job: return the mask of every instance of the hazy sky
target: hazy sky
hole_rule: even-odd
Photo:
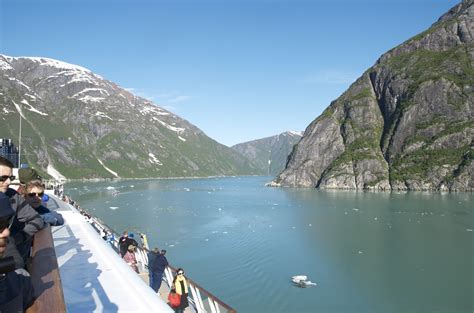
[[[186,119],[204,131],[208,136],[228,146],[238,143],[270,136],[289,130],[301,131],[385,52],[427,28],[459,1],[445,0],[319,0],[308,1],[288,0],[258,0],[184,1],[96,0],[92,1],[70,0],[42,1],[0,0],[0,53],[12,56],[34,56],[51,58],[82,66],[159,105]]]

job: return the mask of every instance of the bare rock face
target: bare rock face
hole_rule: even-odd
[[[429,29],[386,53],[336,100],[314,121],[307,128],[299,144],[294,148],[284,171],[271,183],[275,186],[293,186],[346,189],[391,190],[472,190],[474,186],[473,172],[474,96],[474,48],[473,37],[474,1],[470,0],[461,3],[444,15]]]

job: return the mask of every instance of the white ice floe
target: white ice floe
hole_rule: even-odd
[[[109,190],[115,190],[115,187],[111,186],[107,186],[106,189]]]
[[[112,210],[116,210],[120,207],[108,207]]]
[[[474,230],[472,229],[466,229],[466,231],[471,232]]]
[[[306,275],[295,275],[297,276],[293,276],[292,279],[291,279],[295,286],[302,288],[310,287],[312,286],[316,286],[317,284],[313,282],[310,281]]]

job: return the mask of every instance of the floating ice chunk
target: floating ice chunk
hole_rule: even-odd
[[[116,210],[120,207],[110,207],[111,210]]]
[[[379,219],[376,217],[373,219],[376,221]]]
[[[312,227],[312,224],[307,225],[310,227]]]
[[[363,251],[360,251],[359,249],[358,254],[363,254]]]
[[[471,232],[474,230],[472,229],[468,229],[470,228],[466,229],[466,231]]]
[[[225,231],[221,233],[225,234],[229,234],[228,233],[227,231]]]
[[[116,188],[112,186],[109,186],[105,188],[108,190],[113,190]]]
[[[312,282],[308,280],[306,275],[298,275],[292,277],[292,282],[293,282],[295,286],[302,288],[310,287],[312,286],[316,286],[317,284]]]
[[[356,208],[353,208],[352,210],[357,212],[358,211],[360,210]]]

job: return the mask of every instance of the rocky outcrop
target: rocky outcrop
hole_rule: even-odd
[[[82,67],[44,58],[18,58],[0,55],[0,134],[18,143],[18,130],[19,112],[23,116],[22,151],[22,162],[27,162],[44,174],[57,171],[68,178],[131,177],[180,177],[253,174],[257,173],[248,160],[229,148],[214,141],[192,124],[147,100],[136,96],[124,89]]]
[[[293,150],[285,170],[271,183],[275,186],[297,186],[327,188],[387,190],[393,189],[414,190],[472,190],[474,186],[473,168],[474,100],[474,48],[473,37],[474,1],[470,0],[461,3],[444,15],[429,29],[386,53],[336,100],[314,121],[308,126],[300,142]]]
[[[289,155],[294,145],[300,140],[302,135],[301,132],[288,131],[278,135],[242,143],[232,146],[231,148],[238,152],[250,160],[251,160],[257,170],[258,169],[260,174],[265,175],[277,175],[284,169]]]

